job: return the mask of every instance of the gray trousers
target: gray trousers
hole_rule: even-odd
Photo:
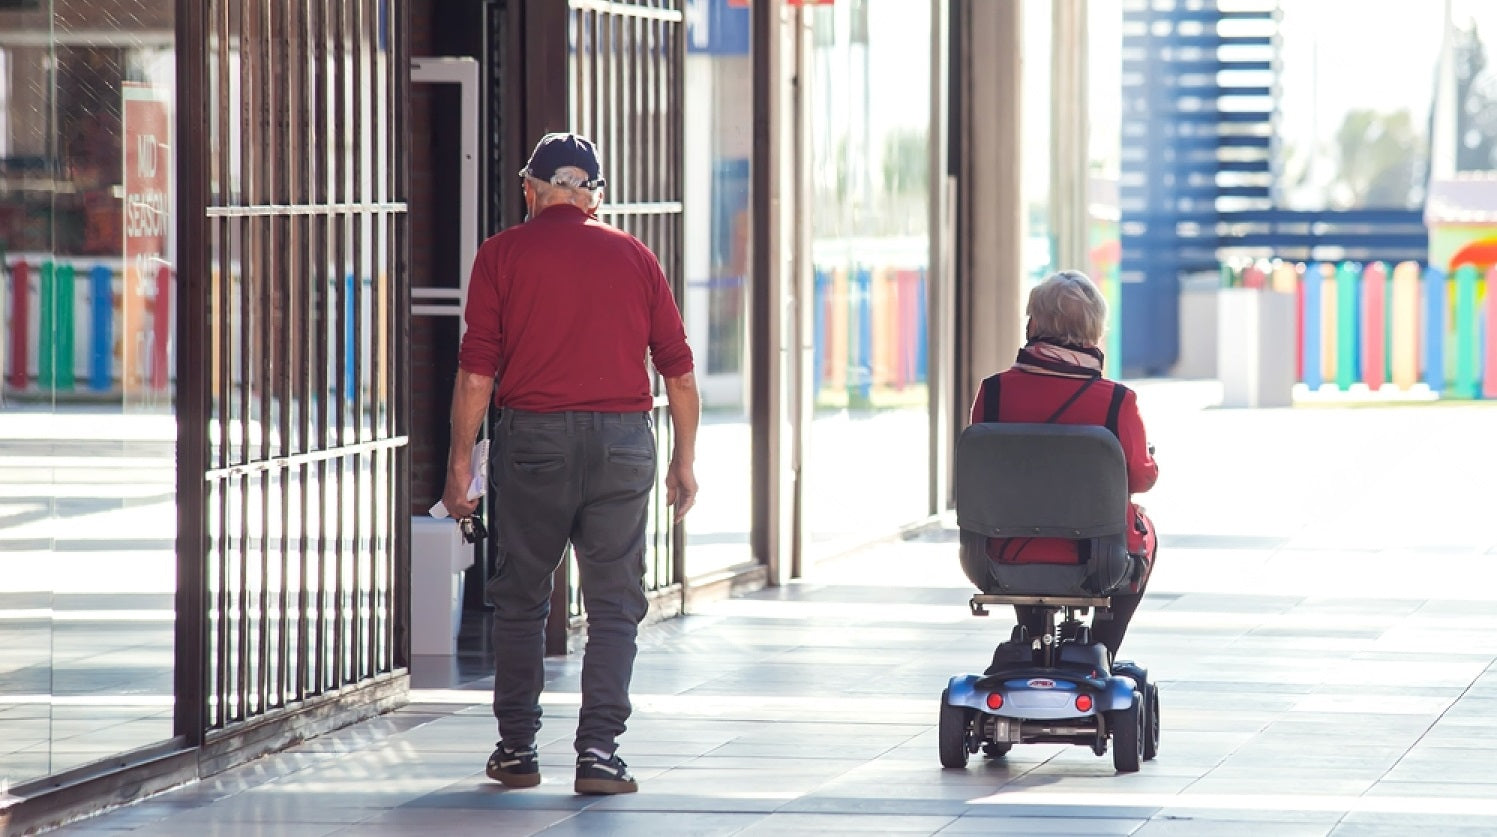
[[[628,690],[636,653],[637,628],[648,607],[643,585],[646,514],[657,466],[654,437],[649,413],[532,413],[504,410],[492,444],[490,471],[499,566],[485,593],[495,609],[492,637],[496,663],[493,706],[501,738],[508,747],[532,744],[541,724],[540,695],[544,685],[545,626],[550,609],[554,575],[570,541],[577,559],[588,630],[581,682],[582,700],[575,744],[578,753],[593,747],[610,754],[631,712]]]

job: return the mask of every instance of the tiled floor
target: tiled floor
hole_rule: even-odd
[[[937,763],[936,702],[948,676],[983,667],[1006,626],[1003,616],[972,618],[949,528],[882,543],[820,566],[805,581],[722,603],[645,631],[634,684],[636,712],[620,749],[643,785],[637,795],[591,799],[573,795],[571,734],[578,702],[578,660],[550,660],[539,788],[506,791],[481,772],[495,735],[483,679],[460,688],[416,690],[406,708],[202,782],[53,832],[68,837],[249,837],[253,835],[751,835],[928,834],[1161,835],[1492,835],[1497,829],[1497,540],[1490,503],[1497,494],[1497,409],[1453,407],[1354,409],[1316,408],[1277,411],[1202,410],[1165,416],[1156,426],[1167,480],[1147,499],[1164,532],[1162,558],[1124,652],[1149,665],[1163,693],[1161,755],[1136,774],[1115,774],[1111,760],[1079,747],[1023,744],[999,761],[946,771]]]

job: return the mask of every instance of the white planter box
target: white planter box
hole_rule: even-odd
[[[1223,407],[1291,407],[1296,374],[1294,367],[1295,328],[1294,295],[1259,289],[1225,288],[1217,293],[1217,375],[1223,386]]]
[[[455,655],[456,639],[461,622],[464,572],[473,562],[473,546],[463,542],[456,521],[450,518],[433,518],[428,516],[412,518],[411,555],[411,655]]]

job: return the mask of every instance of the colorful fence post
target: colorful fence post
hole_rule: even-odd
[[[1391,358],[1391,379],[1396,388],[1407,391],[1417,382],[1419,369],[1419,284],[1420,268],[1416,262],[1405,262],[1396,266],[1393,272],[1390,315],[1389,319],[1391,327],[1389,342]]]
[[[868,341],[870,345],[869,364],[872,380],[882,384],[894,383],[897,378],[896,361],[894,354],[897,346],[898,331],[897,310],[893,304],[897,297],[896,278],[893,271],[886,267],[880,267],[871,272],[869,295],[871,333]]]
[[[39,302],[37,356],[37,386],[45,390],[55,388],[56,341],[57,331],[55,284],[55,265],[50,261],[41,263],[39,275]]]
[[[927,317],[927,269],[922,267],[918,272],[918,279],[915,292],[916,326],[915,366],[913,374],[913,381],[923,384],[927,382],[927,368],[929,335]]]
[[[1298,380],[1304,383],[1306,327],[1305,294],[1305,279],[1309,272],[1305,263],[1296,263],[1285,280],[1289,284],[1284,290],[1295,295],[1295,326],[1294,367]]]
[[[1455,373],[1452,389],[1455,396],[1461,398],[1475,398],[1478,392],[1477,369],[1476,294],[1479,272],[1474,265],[1466,264],[1458,268],[1455,275]]]
[[[1425,345],[1424,360],[1424,374],[1426,383],[1432,392],[1439,393],[1445,389],[1445,374],[1444,345],[1446,317],[1446,278],[1443,270],[1429,265],[1424,272],[1424,288],[1425,296],[1423,333]]]
[[[150,361],[151,365],[150,384],[153,389],[160,391],[167,389],[169,378],[169,359],[168,350],[170,345],[171,297],[172,272],[169,266],[163,264],[157,269],[153,315],[153,331]]]
[[[813,269],[813,349],[812,353],[813,379],[812,393],[813,401],[820,392],[825,378],[826,368],[827,326],[828,289],[831,281],[828,271],[820,266]]]
[[[1322,342],[1324,273],[1322,265],[1317,262],[1311,262],[1306,267],[1301,280],[1302,310],[1302,341],[1300,375],[1302,381],[1312,393],[1324,383]]]
[[[90,327],[89,366],[90,388],[95,391],[107,391],[111,385],[111,361],[113,353],[113,327],[114,313],[113,290],[113,271],[108,266],[100,264],[93,267],[89,275],[90,299]]]
[[[827,366],[825,373],[827,382],[834,388],[845,383],[847,363],[848,319],[848,278],[846,266],[840,266],[832,271],[828,306],[829,324],[826,349]]]
[[[76,269],[73,263],[67,261],[56,269],[54,292],[57,297],[55,305],[57,338],[56,383],[59,388],[70,390],[75,387],[75,339],[76,331],[75,308],[75,287]]]
[[[30,269],[27,262],[18,260],[11,272],[11,340],[9,358],[11,366],[7,381],[12,388],[23,389],[27,387],[29,380],[28,366],[30,301],[29,296]]]
[[[1385,304],[1387,269],[1383,262],[1375,262],[1367,266],[1363,277],[1361,352],[1362,381],[1373,391],[1380,389],[1385,381],[1385,355],[1386,351]]]
[[[851,315],[857,324],[850,331],[847,391],[850,406],[867,406],[871,403],[872,345],[871,270],[865,265],[860,265],[852,272],[850,297]]]
[[[1482,397],[1487,398],[1497,398],[1497,265],[1488,270],[1485,283],[1484,356],[1482,375]]]
[[[1336,385],[1339,390],[1346,391],[1356,379],[1357,369],[1357,330],[1359,266],[1351,262],[1342,262],[1337,273],[1336,340]]]

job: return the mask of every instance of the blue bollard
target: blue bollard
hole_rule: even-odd
[[[1423,276],[1425,293],[1424,316],[1421,326],[1425,340],[1424,367],[1425,382],[1432,392],[1444,392],[1446,379],[1444,354],[1446,289],[1446,277],[1444,271],[1432,266],[1426,269]]]
[[[1322,365],[1322,306],[1324,277],[1320,263],[1313,262],[1306,266],[1303,281],[1304,311],[1303,318],[1304,328],[1301,379],[1311,393],[1315,392],[1323,384]]]
[[[112,289],[113,271],[106,265],[95,265],[90,272],[90,388],[98,392],[109,391],[111,384],[111,362],[113,350],[113,296]]]
[[[853,332],[848,371],[849,406],[871,407],[872,351],[872,317],[871,294],[872,271],[866,266],[859,266],[852,274],[852,299],[853,313],[857,325]]]

